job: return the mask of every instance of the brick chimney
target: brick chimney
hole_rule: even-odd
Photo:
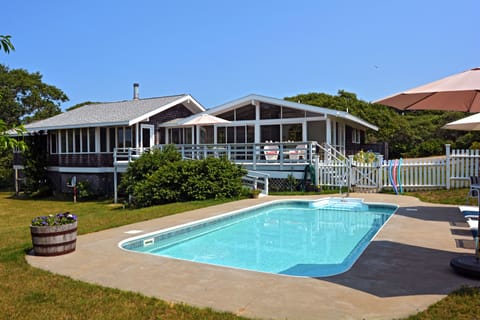
[[[138,100],[139,98],[139,85],[138,83],[134,83],[133,86],[133,98],[134,100]]]

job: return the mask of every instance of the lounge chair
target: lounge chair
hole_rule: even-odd
[[[264,150],[265,158],[267,161],[271,161],[279,159],[278,158],[279,151],[277,145],[266,145],[265,147],[264,145]]]
[[[296,150],[298,157],[298,159],[305,159],[306,157],[307,149],[307,145],[305,144],[301,144],[303,145],[298,145],[296,146]]]
[[[467,195],[466,203],[468,204],[469,202],[469,198],[472,197],[476,197],[480,199],[480,176],[470,176],[470,189]]]

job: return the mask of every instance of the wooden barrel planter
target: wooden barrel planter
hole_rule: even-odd
[[[66,254],[75,251],[77,234],[77,220],[73,223],[53,226],[30,226],[33,247],[35,255],[44,256],[54,256]]]

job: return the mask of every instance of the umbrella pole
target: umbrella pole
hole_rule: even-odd
[[[477,261],[480,259],[479,245],[479,241],[480,223],[480,211],[479,212],[479,216],[477,222],[477,230],[475,240],[475,254]],[[480,209],[480,207],[478,208]]]
[[[479,214],[477,222],[477,229],[475,237],[475,255],[477,262],[478,262],[480,258],[479,245],[479,241],[480,223],[480,189],[474,189],[477,193],[477,205],[479,209]]]

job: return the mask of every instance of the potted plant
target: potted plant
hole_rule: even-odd
[[[34,253],[40,256],[54,256],[69,253],[74,251],[76,247],[77,229],[77,216],[68,212],[64,213],[60,213],[55,215],[41,216],[32,219],[30,228]]]
[[[261,190],[259,189],[255,189],[257,188],[251,190],[251,197],[254,198],[258,198],[260,193],[261,193]]]

